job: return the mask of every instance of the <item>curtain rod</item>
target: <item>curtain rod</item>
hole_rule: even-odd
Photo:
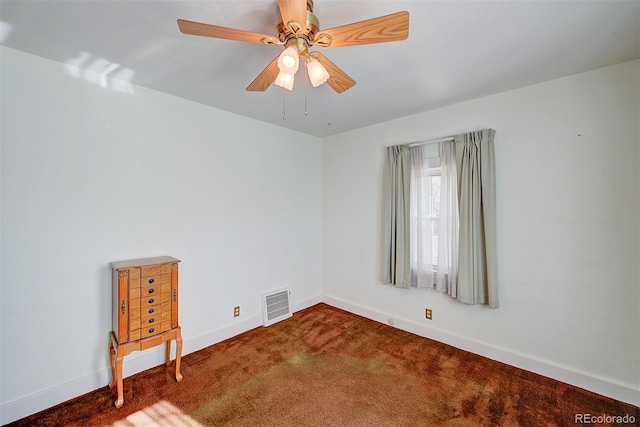
[[[412,147],[429,144],[437,143],[442,142],[453,141],[455,137],[447,137],[438,139],[431,140],[411,143],[407,144],[408,147]]]

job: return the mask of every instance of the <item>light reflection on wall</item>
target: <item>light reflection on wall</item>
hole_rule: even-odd
[[[8,38],[9,35],[13,29],[12,25],[6,22],[0,21],[0,44],[5,42]]]
[[[131,427],[154,426],[167,426],[190,427],[205,427],[184,413],[178,408],[166,401],[162,400],[153,405],[131,414],[125,418],[114,423],[109,427]]]
[[[90,54],[86,52],[79,52],[78,56],[67,61],[65,65],[69,73],[74,77],[83,78],[91,83],[96,84],[104,88],[108,88],[118,92],[133,94],[133,87],[131,81],[135,73],[130,69],[103,58],[95,58]]]

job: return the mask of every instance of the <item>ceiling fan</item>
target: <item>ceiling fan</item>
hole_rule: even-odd
[[[180,31],[186,34],[270,45],[279,45],[284,47],[283,52],[274,58],[246,89],[248,91],[264,91],[273,83],[289,90],[293,88],[294,76],[298,69],[300,59],[304,61],[309,78],[313,86],[317,86],[325,82],[338,93],[342,93],[355,85],[355,81],[319,51],[309,52],[311,47],[334,48],[403,40],[408,37],[409,27],[409,13],[405,11],[336,27],[320,31],[319,21],[313,13],[313,0],[278,0],[280,15],[277,19],[273,36],[181,19],[177,20]]]

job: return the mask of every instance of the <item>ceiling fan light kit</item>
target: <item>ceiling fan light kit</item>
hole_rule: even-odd
[[[282,53],[274,58],[246,89],[248,91],[264,91],[273,84],[289,90],[293,90],[294,76],[298,70],[300,59],[304,60],[309,78],[314,88],[326,82],[336,93],[342,93],[357,84],[354,80],[319,51],[308,52],[311,47],[326,48],[346,47],[403,40],[409,36],[409,13],[405,11],[327,29],[321,31],[319,21],[313,13],[313,0],[278,0],[279,11],[273,36],[180,19],[177,20],[180,31],[185,34],[217,38],[269,45],[277,45],[285,47]]]
[[[280,71],[277,76],[275,82],[274,80],[274,84],[290,91],[294,90],[293,89],[294,80],[294,76],[293,74],[289,74],[282,71]]]
[[[306,65],[310,81],[313,87],[316,87],[326,82],[330,76],[326,69],[313,57],[308,57]]]
[[[281,53],[278,59],[277,65],[281,72],[292,75],[296,73],[299,67],[299,57],[297,49],[293,46],[289,46]]]

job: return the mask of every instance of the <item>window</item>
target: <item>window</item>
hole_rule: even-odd
[[[427,190],[423,196],[424,197],[430,197],[430,209],[425,218],[428,223],[428,233],[430,234],[432,243],[431,248],[433,270],[436,270],[438,262],[438,237],[439,221],[440,191],[441,171],[439,167],[438,169],[433,169],[428,171],[427,180],[428,181],[426,186]]]
[[[487,304],[492,308],[498,308],[497,258],[496,247],[494,129],[485,129],[423,144],[405,144],[386,147],[384,175],[383,283],[405,288],[413,286],[433,287],[466,304]]]
[[[419,186],[415,181],[412,184],[416,187],[414,201],[411,211],[412,229],[412,235],[414,242],[414,248],[417,249],[419,245],[422,249],[423,256],[427,262],[423,267],[428,271],[436,272],[438,261],[438,241],[440,194],[441,168],[429,168],[422,174],[415,174],[420,176],[413,176],[413,180],[419,179],[422,181]],[[418,239],[418,230],[423,231],[427,237],[421,244]],[[418,204],[422,205],[418,209]]]
[[[442,171],[447,169],[442,163],[440,155],[440,144],[434,144],[412,148],[411,155],[412,161],[410,209],[410,251],[411,285],[419,287],[439,287],[439,283],[446,284],[451,273],[450,244],[447,240],[447,233],[441,238],[442,230],[447,230],[449,226],[446,222],[451,220],[451,215],[443,206],[450,206],[450,201],[446,198],[452,195],[442,191],[443,183]],[[454,191],[453,196],[457,200],[457,195]],[[457,229],[454,237],[457,238]]]

